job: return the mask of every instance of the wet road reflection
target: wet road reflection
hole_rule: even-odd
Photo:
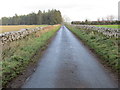
[[[40,60],[38,64],[38,66],[36,70],[33,74],[28,81],[26,81],[22,88],[113,88],[117,87],[117,84],[113,81],[108,72],[106,72],[103,66],[98,62],[97,58],[93,56],[93,55],[69,30],[64,26],[58,31],[56,36],[51,43]]]

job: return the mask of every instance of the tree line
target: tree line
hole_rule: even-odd
[[[86,20],[84,21],[72,21],[71,24],[76,24],[80,25],[78,24],[83,25],[113,25],[120,24],[120,21],[117,20],[113,21],[90,21]]]
[[[87,19],[84,21],[72,21],[71,24],[75,24],[88,25],[109,25],[120,24],[120,21],[116,19],[118,19],[118,18],[112,15],[107,15],[109,16],[99,18],[95,21],[91,21]]]
[[[35,13],[33,12],[26,15],[18,15],[16,14],[12,17],[3,17],[1,18],[2,24],[3,25],[34,25],[49,24],[47,25],[60,24],[62,21],[62,16],[60,11],[55,9],[51,10],[46,11],[48,12],[43,11],[43,13],[40,9],[38,12],[39,13]]]

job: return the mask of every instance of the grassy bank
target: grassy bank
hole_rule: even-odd
[[[120,28],[120,25],[96,25],[94,26],[100,27],[113,28],[117,29]]]
[[[103,60],[103,62],[113,68],[114,70],[119,71],[120,69],[120,65],[117,64],[120,63],[120,60],[117,60],[120,58],[118,54],[118,45],[117,38],[112,38],[106,37],[106,36],[102,34],[91,30],[87,30],[79,29],[75,27],[68,25],[67,26],[68,28],[82,40],[92,49],[100,56],[101,60]]]
[[[2,85],[5,87],[9,81],[10,81],[17,76],[21,74],[24,69],[28,66],[30,62],[35,62],[31,60],[33,59],[32,58],[36,53],[37,51],[45,48],[45,46],[50,38],[54,35],[55,35],[56,31],[60,28],[60,24],[59,26],[54,26],[51,28],[50,29],[42,30],[27,37],[21,40],[15,41],[11,43],[8,44],[10,45],[6,45],[3,49],[2,56]]]

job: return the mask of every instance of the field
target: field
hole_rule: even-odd
[[[120,25],[96,25],[95,26],[101,27],[112,28],[116,28],[114,29],[120,28]]]
[[[13,31],[19,31],[20,29],[29,28],[33,28],[37,27],[48,26],[46,25],[2,25],[4,26],[0,26],[0,33],[8,32]]]

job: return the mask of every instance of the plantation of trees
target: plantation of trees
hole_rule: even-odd
[[[5,25],[36,25],[47,24],[51,25],[56,24],[60,24],[62,22],[62,18],[61,13],[59,10],[54,9],[52,10],[48,10],[47,12],[43,11],[43,12],[39,10],[38,13],[33,13],[35,12],[25,15],[19,15],[15,14],[15,16],[11,17],[2,17],[0,20],[1,21],[3,22],[0,24]]]

